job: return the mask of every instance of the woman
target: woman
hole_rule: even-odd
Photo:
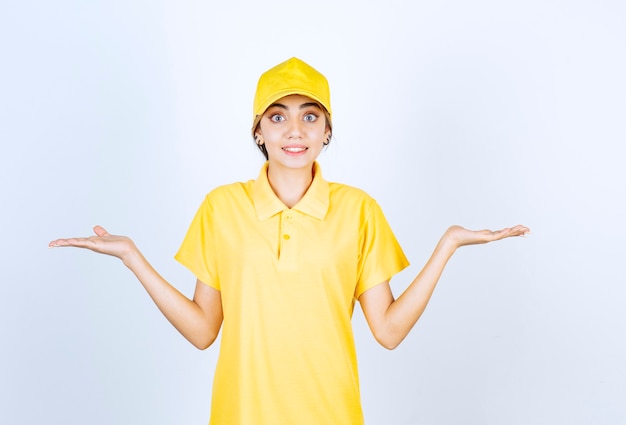
[[[394,300],[388,280],[409,264],[376,202],[361,190],[324,180],[316,158],[332,136],[330,96],[327,78],[302,61],[294,57],[261,75],[255,96],[252,132],[257,145],[267,159],[256,180],[219,187],[208,194],[196,215],[176,257],[198,277],[192,301],[180,293],[156,272],[129,238],[110,235],[103,227],[95,226],[96,237],[53,240],[49,246],[75,246],[118,257],[132,270],[167,319],[197,348],[206,349],[222,330],[220,354],[215,374],[210,424],[216,425],[259,424],[362,424],[355,348],[350,321],[355,301],[359,301],[374,337],[386,348],[393,349],[403,340],[423,312],[449,258],[460,246],[490,242],[527,233],[529,229],[521,225],[497,231],[471,231],[454,225],[445,232],[422,271],[400,297]]]

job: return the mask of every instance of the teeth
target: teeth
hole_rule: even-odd
[[[306,150],[306,148],[300,147],[284,147],[283,150],[294,153],[301,152],[305,150]]]

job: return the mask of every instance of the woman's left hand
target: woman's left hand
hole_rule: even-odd
[[[477,244],[482,244],[499,240],[510,237],[519,236],[524,236],[531,232],[527,226],[520,225],[495,231],[487,230],[472,231],[457,225],[454,225],[447,229],[444,237],[451,241],[456,248],[463,246]]]

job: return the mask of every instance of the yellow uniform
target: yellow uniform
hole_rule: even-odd
[[[313,182],[300,202],[290,210],[277,198],[267,180],[267,162],[256,180],[219,187],[206,195],[175,258],[193,272],[199,280],[220,291],[224,315],[220,352],[214,380],[210,425],[358,425],[363,424],[355,349],[351,321],[355,300],[366,290],[388,279],[409,265],[377,203],[361,190],[323,180],[319,166],[315,163]]]

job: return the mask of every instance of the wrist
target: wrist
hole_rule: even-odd
[[[129,247],[127,251],[121,258],[121,259],[125,266],[132,270],[135,267],[142,261],[143,257],[138,249],[131,240]]]
[[[454,235],[455,227],[457,226],[450,226],[444,233],[442,237],[439,242],[440,247],[445,251],[450,253],[450,255],[454,253],[461,245],[457,239]]]

